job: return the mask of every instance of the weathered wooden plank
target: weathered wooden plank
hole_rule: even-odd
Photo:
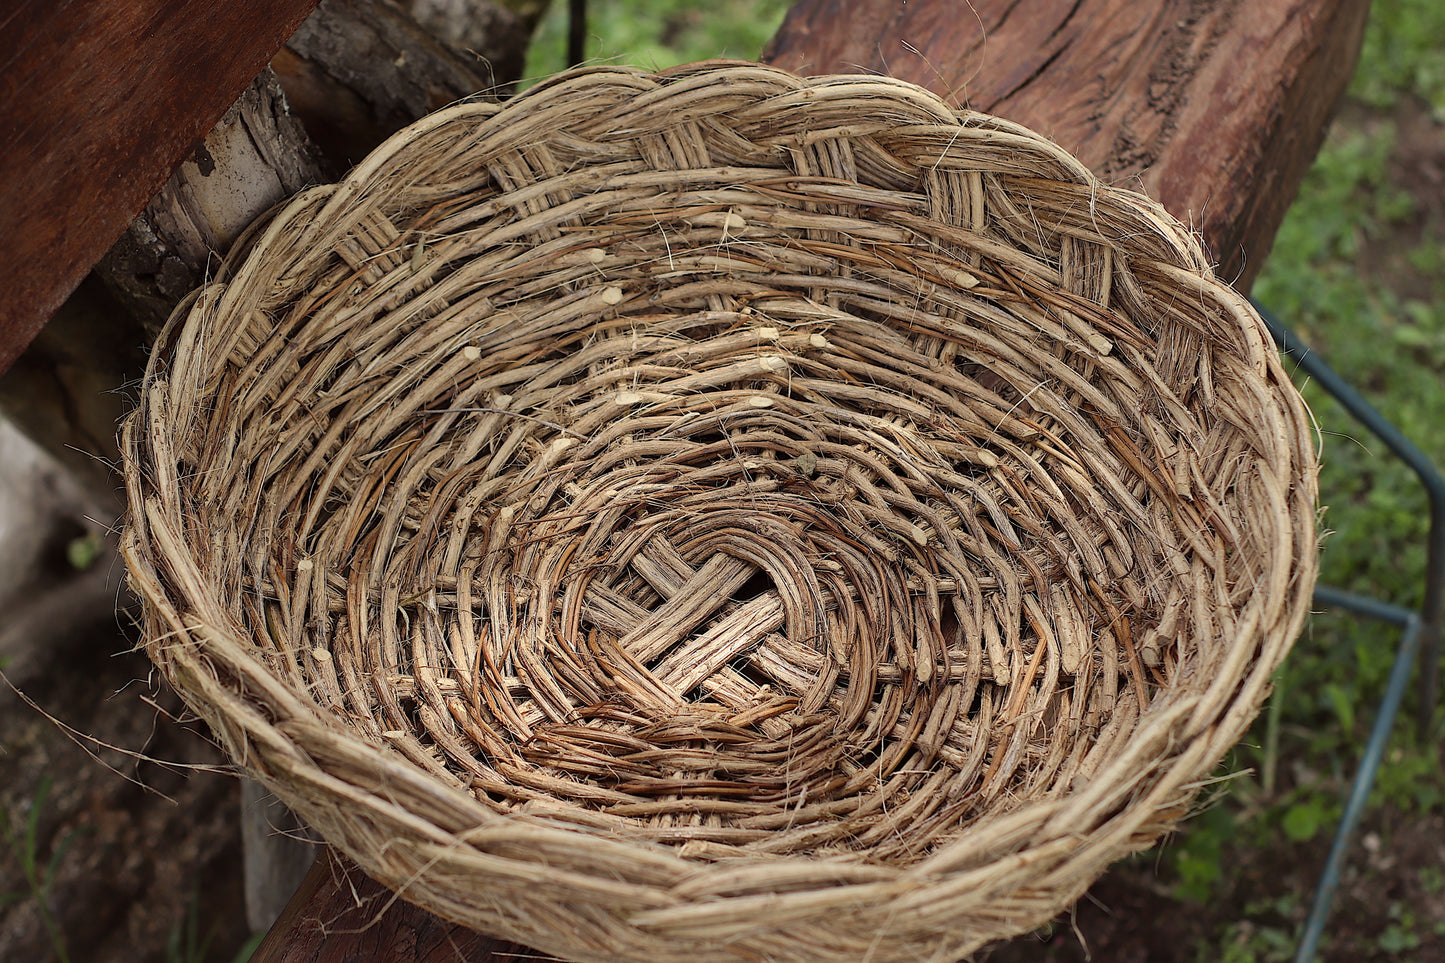
[[[1247,291],[1320,144],[1353,70],[1369,5],[1368,0],[1285,0],[1257,4],[1239,0],[1164,0],[1146,5],[1119,0],[991,0],[897,3],[892,0],[802,0],[793,7],[762,59],[804,73],[879,72],[917,83],[963,105],[1025,124],[1071,151],[1106,182],[1141,188],[1202,235],[1223,276]]]
[[[316,0],[266,0],[221,4],[200,0],[11,0],[0,8],[0,23],[5,39],[0,55],[0,235],[0,372],[4,372],[166,179],[177,162],[210,130],[247,84],[315,6]]]

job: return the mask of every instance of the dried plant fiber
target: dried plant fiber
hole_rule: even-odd
[[[949,960],[1040,924],[1071,903],[1110,863],[1167,833],[1254,716],[1306,612],[1315,575],[1315,459],[1307,414],[1249,304],[1214,278],[1197,242],[1148,198],[1099,184],[1075,159],[1037,135],[884,77],[799,77],[756,64],[705,63],[654,74],[604,67],[563,74],[506,104],[453,105],[399,133],[338,184],[305,191],[265,222],[165,330],[124,438],[130,513],[124,548],[153,660],[240,763],[372,874],[438,915],[575,960]]]

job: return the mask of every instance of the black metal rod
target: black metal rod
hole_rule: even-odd
[[[1313,596],[1319,604],[1341,607],[1404,627],[1385,693],[1378,710],[1303,931],[1294,963],[1313,963],[1355,830],[1363,814],[1418,654],[1424,649],[1418,722],[1422,736],[1427,735],[1437,697],[1441,647],[1442,610],[1445,606],[1445,481],[1432,462],[1377,410],[1264,308],[1256,305],[1278,346],[1367,429],[1373,433],[1414,471],[1428,494],[1430,514],[1424,596],[1419,614],[1394,604],[1324,586],[1317,587]]]
[[[582,63],[585,58],[585,49],[587,34],[587,23],[586,0],[569,0],[569,26],[567,56],[569,66],[576,66]]]
[[[1313,963],[1339,882],[1354,832],[1362,815],[1384,754],[1393,725],[1404,696],[1419,647],[1422,623],[1416,614],[1408,613],[1405,627],[1391,672],[1385,695],[1379,707],[1369,740],[1359,766],[1304,928],[1294,963]]]
[[[1402,626],[1421,621],[1418,612],[1368,596],[1352,593],[1326,586],[1316,586],[1313,595],[1314,601],[1321,606],[1344,608],[1373,619]]]
[[[1427,735],[1438,696],[1442,638],[1442,612],[1445,608],[1445,478],[1427,457],[1350,385],[1296,337],[1268,310],[1255,304],[1275,341],[1286,354],[1344,406],[1349,413],[1383,442],[1416,473],[1428,495],[1430,514],[1424,596],[1421,609],[1421,646],[1423,654],[1418,722],[1422,738]]]

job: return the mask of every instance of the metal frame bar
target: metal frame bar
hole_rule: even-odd
[[[1404,628],[1384,694],[1333,840],[1301,937],[1295,963],[1313,963],[1319,946],[1354,834],[1364,810],[1379,768],[1419,650],[1422,622],[1416,612],[1368,598],[1321,586],[1315,593],[1315,600],[1321,604],[1345,608],[1367,616],[1400,625]]]
[[[1314,599],[1320,605],[1347,609],[1362,615],[1401,626],[1403,630],[1389,680],[1341,817],[1302,935],[1294,963],[1313,963],[1354,833],[1366,805],[1416,660],[1423,649],[1423,665],[1417,721],[1422,735],[1427,733],[1437,698],[1442,641],[1442,611],[1445,607],[1445,480],[1431,461],[1394,426],[1271,313],[1255,304],[1280,349],[1415,472],[1426,492],[1431,507],[1424,594],[1420,612],[1371,598],[1323,586],[1315,588]]]

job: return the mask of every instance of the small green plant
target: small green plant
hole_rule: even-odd
[[[1227,925],[1217,945],[1199,948],[1196,954],[1197,963],[1285,963],[1294,957],[1295,935],[1288,930],[1274,926],[1260,926],[1248,921],[1237,921]]]
[[[1417,934],[1415,917],[1411,909],[1398,902],[1390,904],[1389,911],[1390,922],[1377,939],[1377,945],[1381,951],[1393,955],[1397,955],[1407,951],[1417,949],[1421,943],[1421,937]]]
[[[28,886],[28,891],[0,893],[0,906],[30,898],[34,900],[43,925],[58,959],[63,963],[70,963],[64,937],[50,907],[52,891],[58,866],[76,835],[75,831],[68,833],[54,846],[43,866],[40,849],[41,839],[41,822],[51,787],[51,779],[47,776],[42,778],[33,798],[23,827],[16,826],[5,809],[0,809],[0,835],[14,857],[19,861]]]
[[[1445,7],[1434,0],[1396,0],[1389,3],[1378,4],[1372,9],[1358,68],[1350,92],[1351,96],[1370,106],[1382,109],[1392,107],[1402,94],[1414,94],[1429,104],[1437,121],[1445,124],[1445,51],[1438,41],[1445,33]]]
[[[1188,832],[1175,847],[1171,848],[1174,875],[1173,894],[1178,899],[1198,904],[1206,904],[1213,898],[1216,885],[1223,875],[1223,852],[1236,831],[1236,816],[1231,806],[1213,805],[1190,822]]]
[[[1311,794],[1286,809],[1281,820],[1281,826],[1287,838],[1295,842],[1307,842],[1314,839],[1319,833],[1338,817],[1337,808],[1317,794]]]
[[[103,537],[98,532],[90,532],[68,541],[66,548],[67,561],[76,571],[85,571],[90,569],[103,554],[105,545]]]

